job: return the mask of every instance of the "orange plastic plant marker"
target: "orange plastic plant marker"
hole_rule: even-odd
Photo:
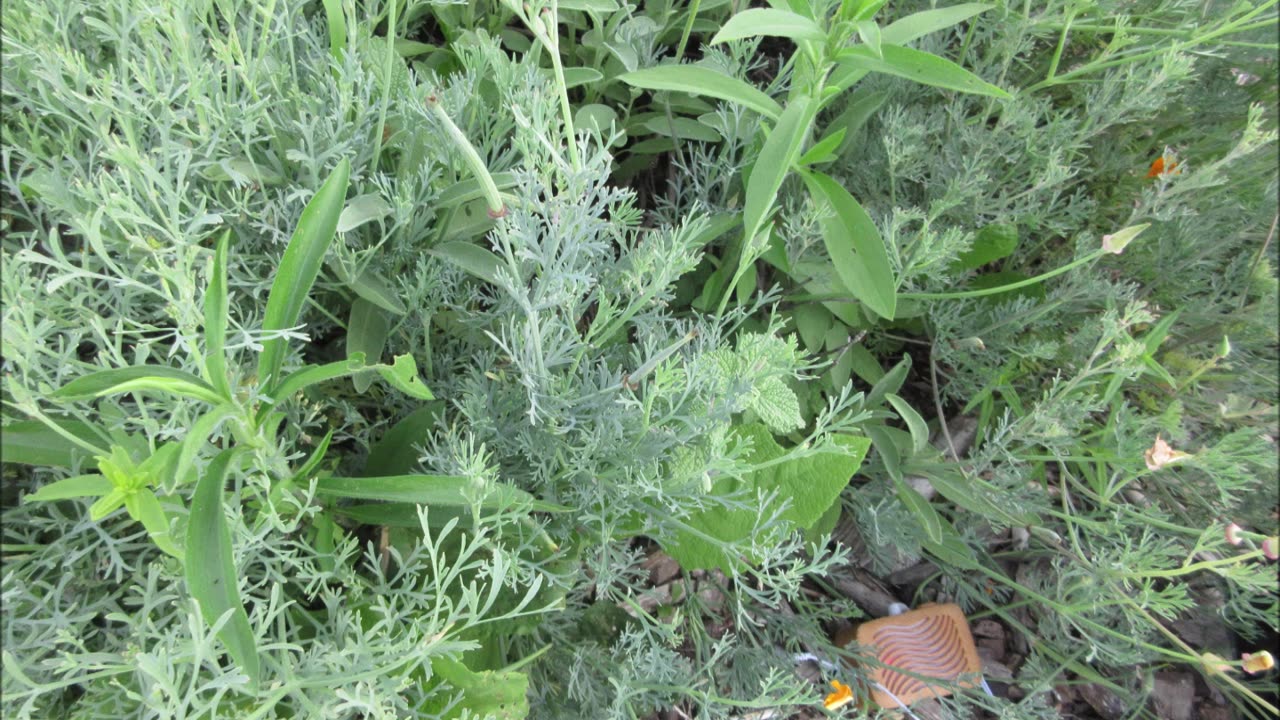
[[[893,668],[967,687],[979,686],[981,665],[967,620],[956,604],[935,604],[865,623],[857,628],[856,643],[874,652],[883,667],[876,667],[872,673],[872,700],[882,708],[898,708],[924,698],[949,695],[950,689],[897,671]]]

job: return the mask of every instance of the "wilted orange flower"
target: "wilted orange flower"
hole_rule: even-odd
[[[1233,522],[1226,525],[1225,535],[1226,541],[1233,546],[1238,546],[1243,542],[1243,538],[1239,534],[1242,529],[1238,524]]]
[[[1158,435],[1154,442],[1153,446],[1144,453],[1145,462],[1149,470],[1158,470],[1165,466],[1192,456],[1188,453],[1174,450]]]
[[[1241,656],[1243,663],[1243,668],[1249,673],[1254,674],[1266,671],[1274,667],[1274,660],[1271,654],[1265,650],[1257,653],[1246,653]]]
[[[824,707],[828,710],[836,710],[852,702],[854,698],[851,687],[837,680],[832,680],[830,684],[836,691],[827,695],[824,701]]]
[[[1170,161],[1167,166],[1163,155],[1153,161],[1147,174],[1147,178],[1155,178],[1165,174],[1181,174],[1181,171],[1177,169],[1178,163],[1174,161]]]

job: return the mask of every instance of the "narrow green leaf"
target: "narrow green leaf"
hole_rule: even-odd
[[[190,397],[215,404],[221,401],[221,397],[214,388],[197,376],[170,367],[155,365],[142,365],[123,368],[97,371],[76,379],[51,394],[54,399],[65,400],[85,399],[126,392],[144,390],[164,392]]]
[[[316,384],[352,375],[363,370],[372,369],[362,352],[354,352],[347,359],[321,365],[308,365],[286,376],[277,386],[271,398],[274,406],[287,400],[306,388]]]
[[[657,117],[647,120],[644,124],[644,128],[661,136],[710,142],[716,142],[720,140],[720,134],[713,129],[695,120],[682,117]]]
[[[393,289],[375,272],[367,268],[356,277],[348,280],[348,286],[361,298],[389,312],[399,315],[404,315],[408,310]]]
[[[899,396],[889,392],[885,397],[907,426],[912,439],[913,451],[919,453],[928,447],[929,434],[926,422],[912,406]]]
[[[147,530],[149,536],[162,551],[181,560],[184,559],[184,554],[174,545],[170,530],[169,519],[151,488],[142,488],[126,495],[125,503],[129,514]]]
[[[212,626],[226,613],[232,613],[218,634],[239,667],[247,674],[251,688],[257,689],[260,673],[259,658],[253,631],[240,598],[230,535],[223,508],[224,483],[228,467],[237,450],[233,448],[221,452],[213,460],[200,480],[192,497],[190,516],[186,538],[185,574],[190,594],[197,600],[205,622]]]
[[[998,493],[991,492],[991,488],[984,488],[979,485],[980,481],[966,477],[963,473],[952,466],[943,466],[939,468],[921,469],[920,474],[926,477],[941,496],[959,507],[993,521],[1025,527],[1040,524],[1038,516],[1033,513],[1013,513],[993,501],[988,497],[999,497]]]
[[[415,529],[420,527],[419,505],[412,503],[390,502],[340,506],[333,509],[335,512],[367,525],[372,525],[411,528]],[[441,527],[451,521],[456,521],[458,526],[465,527],[472,525],[472,516],[469,508],[436,505],[431,507],[428,516],[428,525],[432,527]]]
[[[897,364],[877,382],[873,386],[866,396],[866,407],[877,407],[887,394],[896,393],[904,383],[911,366],[911,359],[909,355],[904,354],[901,361]]]
[[[505,509],[518,504],[526,506],[533,510],[564,511],[565,507],[536,500],[532,495],[511,485],[499,482],[486,486],[477,485],[470,478],[459,476],[412,474],[386,477],[327,477],[317,481],[317,494],[329,497],[411,503],[430,506],[446,506],[470,508],[474,496],[482,509]]]
[[[389,476],[406,474],[417,464],[419,455],[418,446],[425,441],[430,430],[435,427],[443,412],[443,401],[435,401],[427,404],[402,419],[385,432],[379,440],[370,447],[363,474],[365,476]]]
[[[882,48],[882,35],[881,30],[878,24],[872,20],[862,20],[855,23],[859,37],[869,50],[877,57],[883,57]]]
[[[911,80],[923,84],[968,93],[1006,99],[1010,97],[1009,93],[994,85],[990,84],[956,64],[936,55],[896,45],[884,44],[882,48],[882,57],[878,57],[866,47],[860,46],[849,48],[841,52],[839,64],[847,68],[887,74]]]
[[[835,159],[835,151],[842,143],[846,135],[846,128],[840,127],[817,142],[805,152],[796,163],[801,166],[806,166],[825,163]]]
[[[756,236],[773,206],[783,181],[797,160],[812,117],[809,112],[809,99],[801,97],[789,105],[784,111],[766,141],[752,169],[746,184],[743,221],[744,225],[744,243],[749,245]]]
[[[504,264],[500,258],[489,250],[467,242],[446,242],[427,250],[427,253],[440,258],[457,266],[469,274],[494,284],[499,284],[499,270]]]
[[[342,63],[342,57],[347,45],[347,26],[345,16],[342,7],[342,0],[323,0],[327,23],[331,56],[338,62]]]
[[[884,103],[887,99],[889,94],[885,91],[866,92],[860,89],[854,92],[846,109],[831,123],[831,127],[841,127],[847,131],[837,152],[843,154],[850,146],[857,132]]]
[[[439,49],[437,46],[422,42],[397,38],[394,42],[395,51],[401,58],[411,58],[430,53]]]
[[[978,232],[970,249],[959,255],[956,261],[948,268],[954,272],[975,269],[1008,256],[1014,252],[1019,242],[1017,227],[1007,224],[989,224]]]
[[[120,507],[125,504],[126,496],[125,491],[113,487],[111,491],[97,500],[90,508],[89,515],[91,520],[95,522],[99,521]]]
[[[941,518],[930,502],[902,479],[896,480],[898,497],[916,516],[930,541],[939,544],[943,541]]]
[[[710,41],[711,45],[750,37],[763,36],[785,37],[795,40],[805,40],[821,42],[826,40],[826,33],[811,19],[786,10],[754,8],[745,10],[731,17]]]
[[[914,13],[892,23],[881,30],[882,42],[897,45],[902,45],[929,34],[955,25],[973,16],[990,9],[992,5],[981,3],[965,3],[948,7]]]
[[[334,430],[330,429],[305,462],[292,475],[291,480],[296,484],[305,484],[315,474],[326,454],[333,435]]]
[[[782,113],[782,107],[766,94],[745,82],[711,69],[695,65],[665,65],[638,70],[621,75],[619,79],[631,86],[649,90],[660,90],[682,92],[711,97],[743,105],[772,119],[778,119]]]
[[[391,368],[384,365],[374,366],[378,373],[391,385],[402,392],[412,397],[422,400],[435,400],[434,396],[421,380],[418,374],[416,362],[410,354],[395,356]]]
[[[824,243],[839,278],[852,295],[881,317],[893,320],[896,308],[896,282],[883,241],[875,225],[860,204],[842,187],[827,175],[816,172],[802,173],[815,203],[830,208],[833,214],[823,218],[821,222]]]
[[[92,453],[40,421],[16,421],[0,428],[0,460],[6,463],[69,468],[74,467],[78,459],[89,457]],[[58,418],[51,420],[65,432],[91,445],[102,446],[105,439],[92,425],[76,420]]]
[[[295,326],[335,234],[347,188],[350,169],[349,161],[343,159],[304,209],[279,265],[268,296],[263,325],[264,331],[283,331]],[[286,349],[286,341],[283,337],[265,341],[258,365],[258,378],[263,387],[270,388],[277,382]]]
[[[349,232],[367,223],[377,221],[393,213],[394,209],[387,202],[380,193],[369,193],[352,198],[340,214],[336,227],[337,232]]]
[[[484,190],[479,181],[473,178],[458,182],[443,191],[437,199],[437,205],[442,208],[449,208],[484,197]],[[491,174],[495,186],[500,190],[509,190],[517,185],[515,176],[512,172],[499,172]]]
[[[205,366],[206,378],[221,397],[230,399],[231,393],[227,371],[225,344],[229,314],[229,306],[227,273],[228,251],[231,234],[229,228],[219,238],[216,247],[208,285],[205,292],[203,311],[204,316]]]
[[[597,82],[604,78],[603,74],[594,68],[584,67],[571,67],[563,69],[564,80],[566,89],[570,89],[579,86]]]
[[[352,304],[348,324],[346,339],[346,350],[349,358],[361,354],[367,363],[370,359],[374,364],[380,359],[388,336],[389,325],[385,316],[375,305],[361,298],[357,298]],[[362,394],[366,392],[376,376],[373,371],[366,370],[354,374],[353,384],[357,392]]]
[[[235,405],[225,404],[214,408],[193,423],[181,443],[181,448],[172,471],[175,481],[180,485],[187,485],[193,478],[186,477],[199,452],[219,425],[237,412]]]
[[[76,476],[57,481],[41,487],[37,492],[24,496],[23,502],[46,502],[85,497],[96,497],[106,495],[111,492],[114,487],[110,480],[99,474],[89,474]],[[9,449],[5,447],[6,455]]]
[[[893,480],[898,481],[902,479],[901,466],[901,450],[891,434],[891,428],[880,425],[867,425],[863,430],[873,445],[886,471]]]

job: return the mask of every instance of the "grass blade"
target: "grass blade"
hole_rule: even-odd
[[[324,257],[335,235],[338,219],[343,209],[350,171],[349,161],[343,159],[304,209],[282,259],[268,297],[263,326],[265,331],[279,331],[289,329],[296,324],[304,303],[318,275]],[[275,338],[265,342],[258,366],[258,376],[260,384],[270,389],[275,382],[284,358],[286,343],[285,338]]]
[[[232,658],[248,676],[251,688],[257,688],[260,672],[258,653],[253,632],[239,595],[230,535],[223,510],[223,485],[230,462],[237,451],[229,448],[216,456],[197,485],[193,497],[186,539],[184,568],[189,591],[198,602],[203,619],[212,626],[226,613],[232,613],[218,633]]]

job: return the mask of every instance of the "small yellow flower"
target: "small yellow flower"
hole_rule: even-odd
[[[1261,673],[1274,667],[1274,660],[1271,654],[1267,651],[1262,651],[1257,653],[1246,653],[1241,656],[1243,661],[1243,668],[1251,674]]]
[[[1174,450],[1158,435],[1154,442],[1153,446],[1144,453],[1145,462],[1148,469],[1154,471],[1191,457],[1189,453]]]
[[[824,701],[824,707],[828,710],[835,710],[843,707],[853,701],[854,697],[851,687],[837,680],[832,680],[830,684],[836,691],[827,695]]]

